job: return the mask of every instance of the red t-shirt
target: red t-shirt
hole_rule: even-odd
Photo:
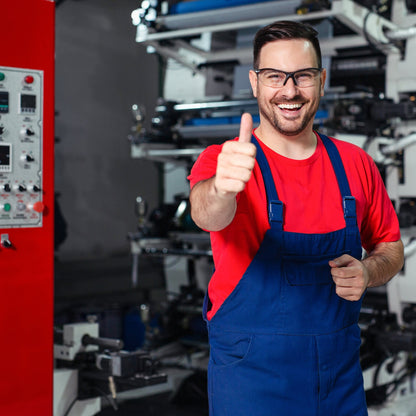
[[[301,233],[328,233],[345,227],[341,197],[337,180],[329,157],[321,140],[318,135],[317,147],[313,155],[305,160],[289,159],[275,152],[258,140],[268,160],[279,198],[284,203],[284,231]],[[231,224],[221,231],[211,233],[211,241],[215,270],[208,287],[209,297],[212,303],[212,308],[208,314],[208,320],[212,317],[233,290],[256,254],[266,232],[270,227],[268,222],[266,194],[260,168],[256,162],[252,175],[245,188],[237,197],[237,211]],[[364,150],[350,143],[331,138],[339,151],[347,176],[352,194],[356,198],[357,220],[363,246],[369,252],[380,242],[392,242],[400,239],[400,231],[397,217],[379,172],[373,160]],[[211,145],[203,152],[195,163],[188,178],[192,187],[198,182],[215,176],[218,155],[223,145]]]

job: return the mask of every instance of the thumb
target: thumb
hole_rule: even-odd
[[[252,116],[248,113],[244,113],[241,118],[239,137],[238,141],[242,143],[247,143],[251,142],[253,123]]]
[[[351,263],[351,256],[344,254],[339,257],[329,261],[330,268],[331,267],[344,267]]]

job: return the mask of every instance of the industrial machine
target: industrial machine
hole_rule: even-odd
[[[54,2],[49,0],[23,0],[18,2],[4,1],[2,49],[0,67],[0,274],[1,312],[0,327],[4,340],[1,349],[1,356],[8,357],[12,351],[17,360],[3,359],[2,366],[7,377],[0,382],[0,414],[46,416],[52,414],[53,364],[53,275],[54,241],[53,231],[54,205],[53,171],[54,126]]]
[[[54,416],[92,416],[98,413],[102,408],[101,399],[107,400],[114,410],[118,410],[117,396],[121,391],[131,390],[167,382],[166,374],[159,372],[159,362],[155,360],[145,351],[128,352],[123,350],[123,343],[119,340],[99,337],[99,324],[94,322],[83,322],[74,324],[65,324],[62,329],[55,329],[54,354],[56,365],[54,372]]]
[[[328,73],[326,91],[315,120],[316,128],[326,134],[352,142],[362,147],[373,157],[379,168],[399,217],[405,249],[405,267],[386,287],[368,290],[363,306],[361,323],[363,344],[361,357],[370,416],[410,416],[416,413],[416,395],[414,390],[416,339],[416,181],[416,78],[414,70],[416,47],[416,3],[409,0],[335,0],[331,1],[307,0],[202,1],[181,2],[152,0],[142,2],[140,7],[132,12],[132,22],[137,27],[136,42],[146,47],[149,53],[157,53],[162,61],[163,95],[155,106],[150,130],[143,130],[143,112],[139,103],[133,106],[135,124],[129,137],[132,157],[149,159],[162,164],[169,175],[164,176],[164,203],[172,203],[174,195],[188,192],[186,177],[198,154],[209,144],[221,142],[238,135],[240,115],[244,112],[251,112],[255,122],[258,118],[256,103],[251,94],[247,73],[251,66],[252,38],[257,28],[277,20],[300,20],[311,24],[319,31],[324,65]],[[209,248],[199,244],[189,245],[190,232],[179,237],[177,231],[165,234],[156,247],[155,236],[136,235],[130,242],[133,255],[190,256],[200,262],[202,247],[206,254]],[[186,276],[189,272],[189,262],[179,270]],[[177,275],[169,271],[166,280]],[[209,267],[203,271],[209,275]]]

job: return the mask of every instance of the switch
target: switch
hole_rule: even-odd
[[[35,135],[35,133],[33,129],[31,128],[27,128],[26,130],[26,134],[27,136],[31,136]]]
[[[13,246],[13,245],[10,240],[8,234],[1,234],[0,238],[1,246],[3,246],[5,248],[12,248]]]
[[[36,192],[36,193],[41,191],[41,188],[39,186],[35,185],[34,185],[30,187],[30,189],[32,192]]]
[[[22,184],[18,186],[18,190],[21,192],[25,192],[27,189],[25,185],[23,184]]]
[[[4,126],[0,126],[0,135],[2,135],[5,131],[5,127]]]
[[[11,192],[11,189],[10,184],[6,183],[8,184],[4,184],[3,187],[4,192]]]
[[[26,154],[25,160],[28,162],[33,162],[34,160],[34,159],[33,155],[28,154],[27,156]]]

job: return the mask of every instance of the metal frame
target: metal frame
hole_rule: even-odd
[[[174,59],[195,71],[204,71],[200,64],[208,64],[224,61],[235,60],[243,64],[251,62],[251,48],[239,48],[216,51],[204,51],[195,47],[183,39],[207,33],[223,32],[258,27],[269,24],[277,17],[282,20],[309,21],[335,17],[358,34],[354,35],[336,37],[321,40],[323,55],[331,56],[336,54],[337,49],[365,46],[370,41],[386,54],[400,52],[391,40],[405,39],[416,35],[414,28],[404,29],[351,0],[333,0],[331,9],[305,14],[285,14],[276,16],[275,10],[283,11],[294,10],[300,1],[281,1],[262,3],[257,3],[253,5],[233,7],[221,9],[221,14],[216,10],[158,17],[155,22],[157,27],[167,29],[159,32],[139,24],[137,28],[136,42],[149,46],[149,51],[157,51],[160,55]],[[213,24],[205,24],[214,20],[219,23]],[[170,41],[168,47],[163,41]],[[193,52],[189,57],[186,52]]]

